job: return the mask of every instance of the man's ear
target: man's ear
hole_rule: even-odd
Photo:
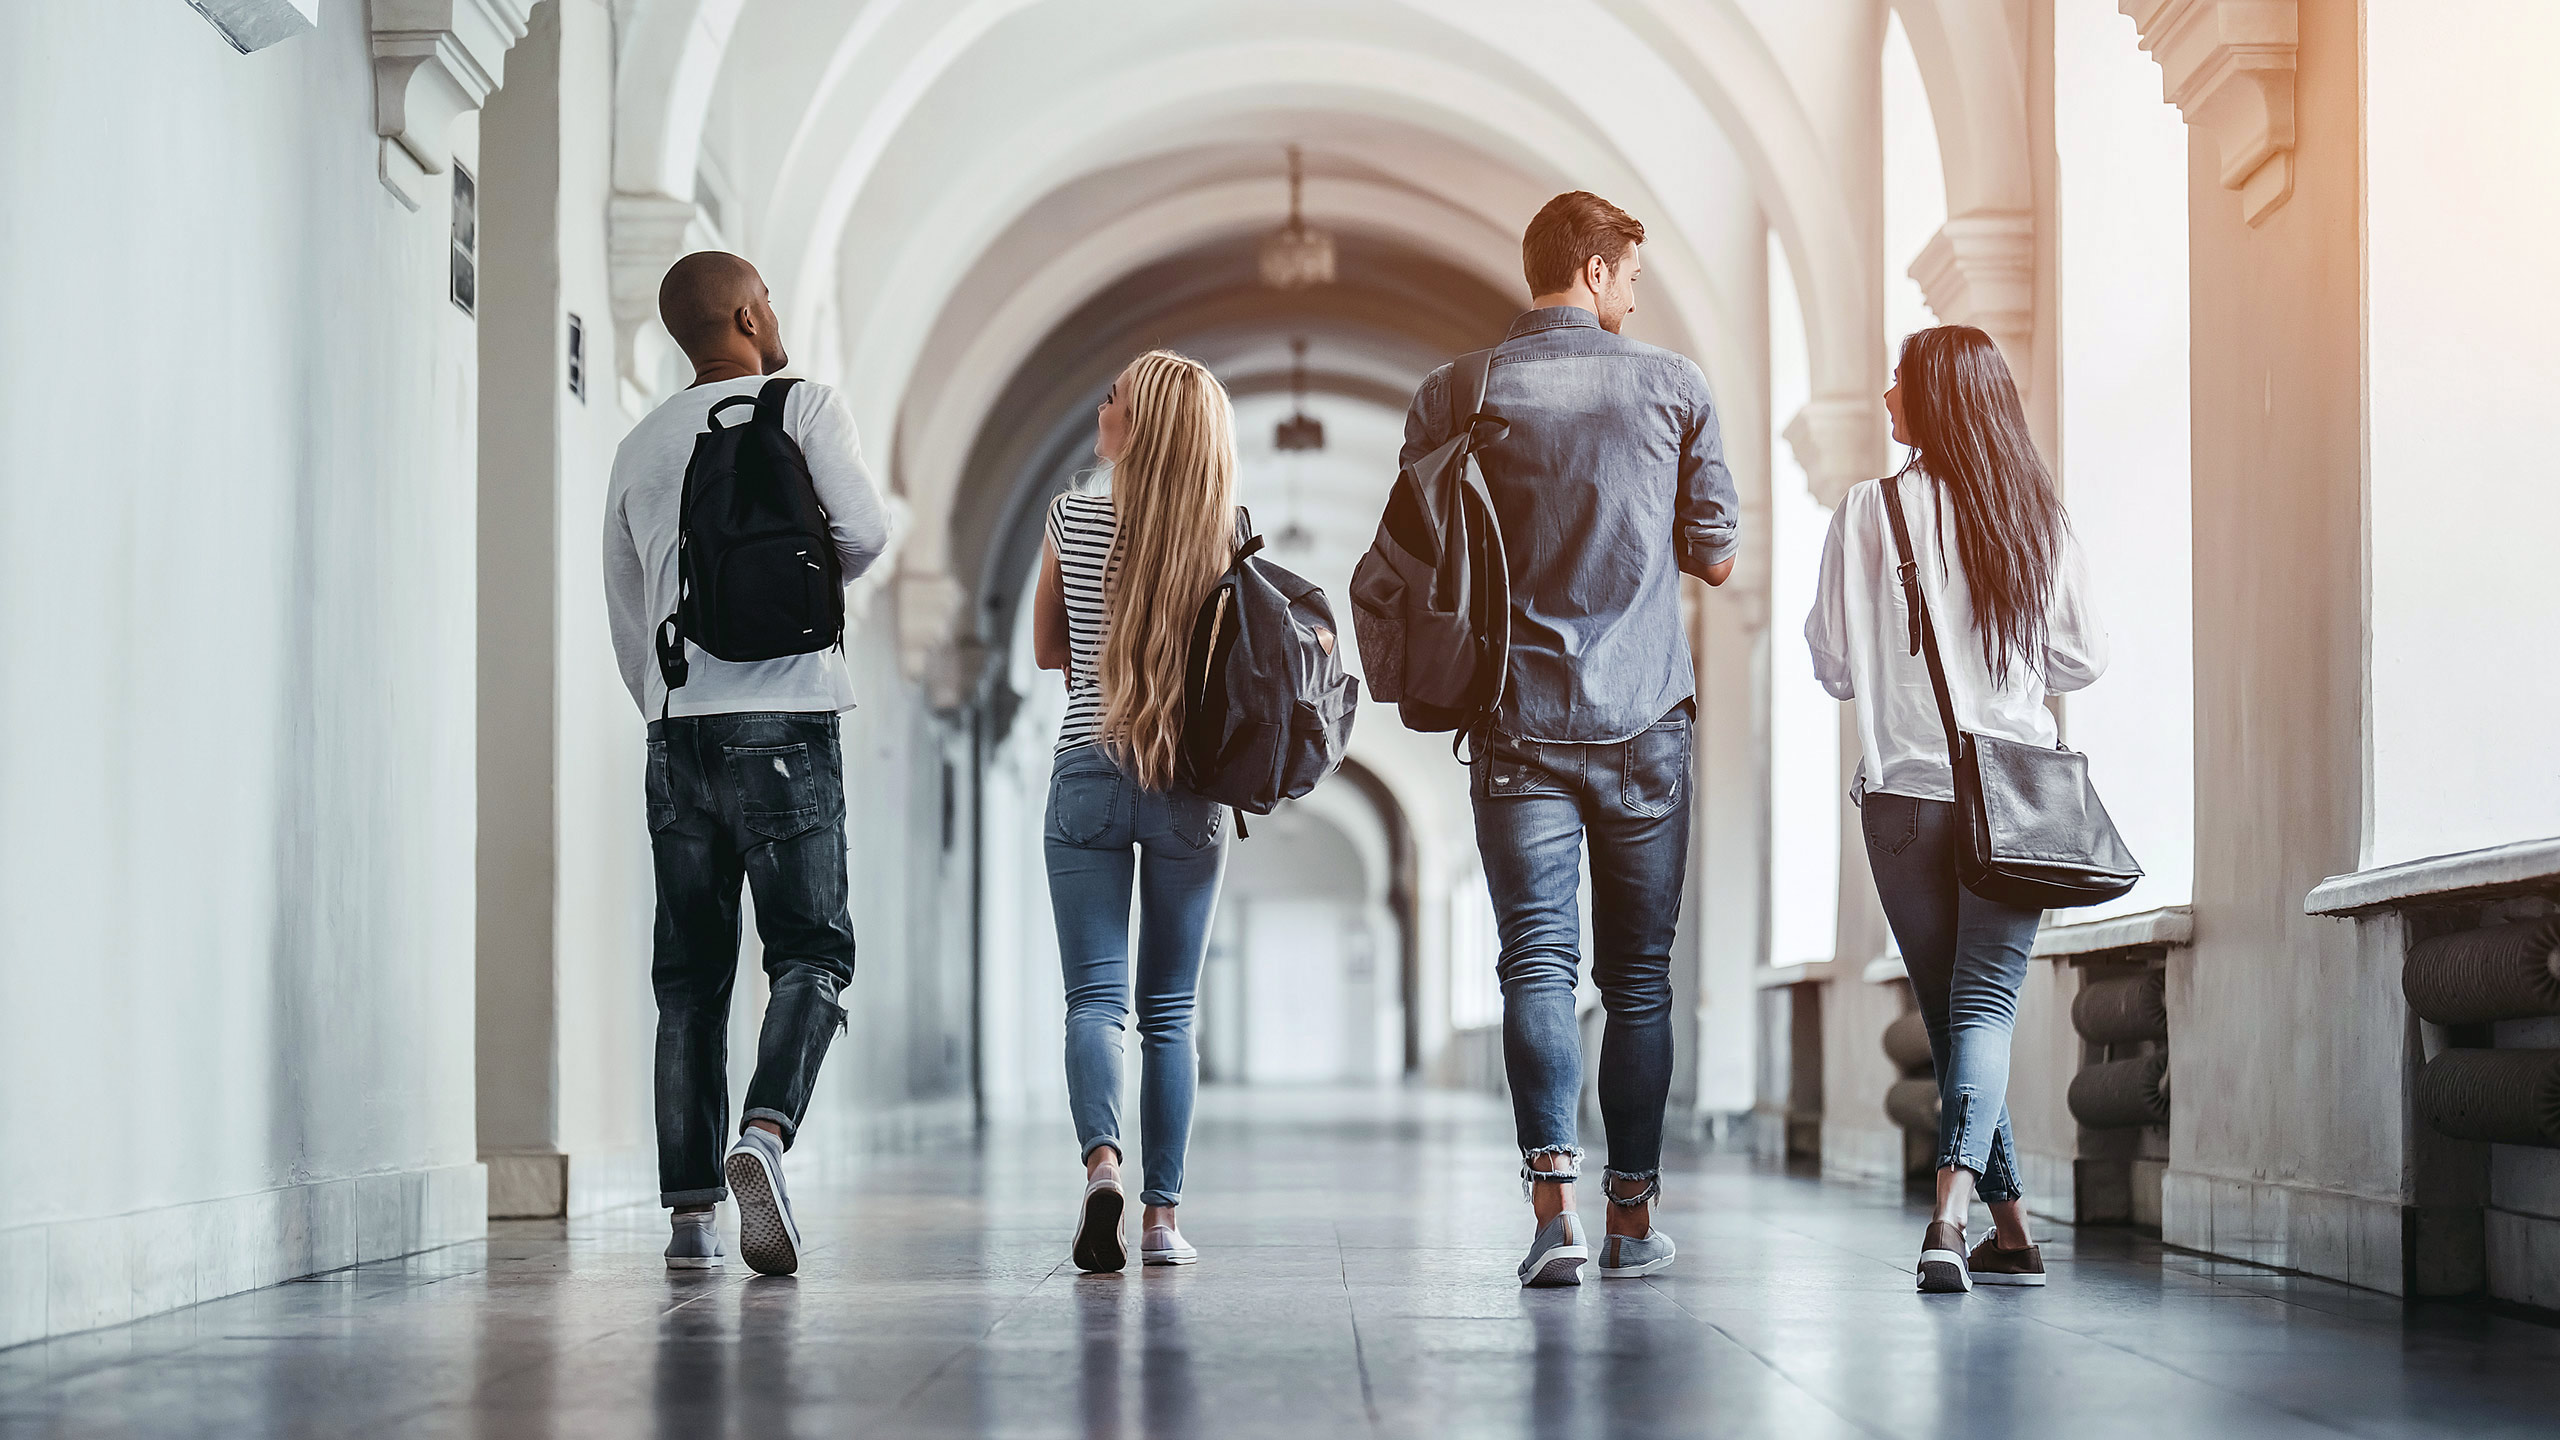
[[[733,316],[733,322],[742,335],[753,337],[758,333],[752,304],[738,307]]]

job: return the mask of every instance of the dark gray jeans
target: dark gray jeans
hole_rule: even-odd
[[[1629,740],[1605,745],[1535,742],[1492,732],[1478,735],[1471,785],[1478,844],[1502,942],[1499,971],[1504,997],[1504,1052],[1523,1156],[1560,1152],[1579,1156],[1577,1126],[1583,1069],[1574,993],[1580,970],[1579,874],[1584,843],[1589,845],[1593,895],[1593,975],[1607,1015],[1596,1085],[1613,1174],[1649,1180],[1659,1169],[1664,1111],[1673,1065],[1669,955],[1681,904],[1689,829],[1691,722],[1685,705]]]
[[[770,993],[741,1123],[762,1118],[779,1126],[786,1149],[793,1142],[829,1044],[844,1020],[837,996],[854,975],[855,939],[850,921],[838,716],[831,713],[742,713],[663,719],[649,725],[647,793],[657,895],[652,976],[659,1012],[656,1052],[656,1123],[664,1206],[704,1206],[728,1198],[720,1162],[730,1137],[727,1090],[727,1020],[739,954],[741,881],[752,888]]]
[[[1978,1193],[1987,1202],[2022,1198],[2005,1096],[2018,995],[2026,977],[2042,912],[2013,907],[1975,895],[1957,880],[1957,817],[1954,803],[1872,791],[1862,802],[1861,825],[1883,908],[1899,945],[1929,1037],[1941,1102],[1938,1169],[1961,1166],[1979,1176]]]

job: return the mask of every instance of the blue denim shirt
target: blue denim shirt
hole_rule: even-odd
[[[1494,724],[1520,738],[1569,743],[1610,743],[1638,735],[1695,693],[1694,668],[1681,614],[1679,572],[1704,573],[1739,550],[1737,499],[1703,373],[1687,357],[1609,333],[1587,309],[1554,306],[1519,316],[1492,359],[1485,410],[1509,423],[1508,434],[1480,454],[1508,555],[1513,611],[1508,690]],[[1402,463],[1410,464],[1450,434],[1450,365],[1428,376],[1409,409]]]

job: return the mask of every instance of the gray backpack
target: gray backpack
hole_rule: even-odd
[[[1184,718],[1180,749],[1181,781],[1191,791],[1236,809],[1242,834],[1242,813],[1268,814],[1282,801],[1301,797],[1341,766],[1358,704],[1358,683],[1343,669],[1337,625],[1322,589],[1260,555],[1263,542],[1241,510],[1237,556],[1199,609],[1186,662]]]

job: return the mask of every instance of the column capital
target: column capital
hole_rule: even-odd
[[[657,304],[659,288],[668,269],[691,249],[697,207],[692,199],[654,193],[615,192],[608,201],[608,277],[617,348],[617,373],[626,408],[639,415],[656,399],[660,386],[658,361],[672,345],[659,319]]]
[[[2298,41],[2298,0],[2120,0],[2120,9],[2136,21],[2142,48],[2161,64],[2166,99],[2177,106],[2188,123],[2212,135],[2219,148],[2221,185],[2240,194],[2244,219],[2254,227],[2289,198],[2293,187],[2292,151],[2295,143],[2294,89]]]
[[[961,582],[948,574],[902,565],[895,579],[901,669],[909,680],[923,685],[934,708],[948,710],[966,703],[976,680],[975,662],[984,656],[967,624],[968,594]]]
[[[1920,286],[1932,312],[1944,323],[1976,326],[1990,335],[2000,347],[2024,390],[2032,369],[2030,362],[2034,330],[2034,221],[2031,212],[1976,210],[1949,219],[1914,259],[1907,274]]]
[[[1811,401],[1786,425],[1783,435],[1807,478],[1812,495],[1825,507],[1836,507],[1855,483],[1880,476],[1885,469],[1887,429],[1881,399],[1867,396],[1824,396]]]
[[[381,138],[379,177],[392,194],[414,212],[424,203],[426,176],[442,174],[451,167],[450,126],[462,113],[479,109],[502,82],[505,55],[526,33],[533,0],[369,0],[377,133]]]

